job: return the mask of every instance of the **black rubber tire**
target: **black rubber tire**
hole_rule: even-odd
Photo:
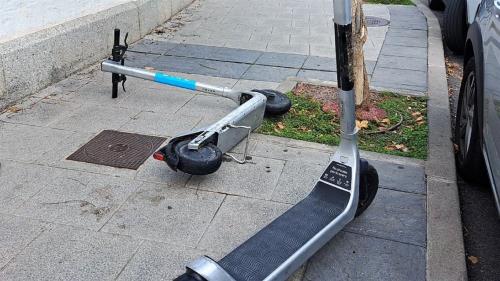
[[[455,156],[456,164],[458,172],[465,180],[480,183],[486,183],[488,178],[481,147],[479,117],[478,102],[478,96],[483,94],[478,92],[481,90],[476,86],[474,90],[469,90],[470,80],[473,75],[475,81],[481,81],[477,74],[475,58],[471,57],[466,63],[458,100],[456,114],[454,133],[454,139],[457,149]],[[474,102],[474,106],[473,110],[469,110],[473,113],[471,124],[471,133],[469,145],[469,149],[466,148],[466,127],[467,119],[464,120],[464,107],[468,101]]]
[[[174,279],[173,281],[206,281],[206,279],[199,275],[189,270],[187,270],[191,272],[188,272],[183,274]]]
[[[444,10],[445,6],[443,0],[428,0],[428,5],[431,10],[437,10],[441,11]]]
[[[266,89],[262,90],[252,90],[252,91],[260,93],[267,97],[265,113],[266,116],[277,116],[282,115],[288,112],[292,105],[290,99],[283,93],[275,90]]]
[[[192,140],[185,140],[180,142],[176,145],[174,149],[179,158],[179,162],[177,166],[178,169],[186,173],[194,175],[205,175],[213,173],[217,171],[220,167],[222,163],[222,153],[218,147],[212,144],[205,145],[198,150],[188,150],[188,143]]]
[[[358,204],[355,216],[359,216],[370,206],[374,199],[377,193],[379,186],[379,178],[376,169],[365,160],[360,158],[360,170],[359,197]]]
[[[448,0],[446,6],[444,13],[443,22],[443,30],[446,46],[452,51],[457,54],[461,54],[464,50],[467,31],[466,8],[466,0]]]

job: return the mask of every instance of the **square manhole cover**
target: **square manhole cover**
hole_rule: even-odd
[[[137,169],[142,165],[149,156],[153,154],[166,139],[166,138],[114,131],[112,130],[104,130],[91,140],[67,158],[69,160],[103,165],[120,168]]]

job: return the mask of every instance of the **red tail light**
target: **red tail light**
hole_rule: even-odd
[[[160,152],[156,152],[153,154],[153,158],[160,161],[164,161],[165,159],[164,155]]]

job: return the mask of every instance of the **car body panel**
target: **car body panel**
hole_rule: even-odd
[[[490,179],[494,190],[496,202],[500,213],[500,205],[499,201],[500,187],[498,183],[500,183],[500,0],[485,0],[481,6],[477,19],[481,29],[483,39],[484,73],[484,99],[483,104],[484,110],[483,114],[484,118],[483,130],[484,140],[483,149],[489,170]]]
[[[481,0],[467,0],[467,22],[468,24],[472,24],[474,21],[479,7],[481,3]]]

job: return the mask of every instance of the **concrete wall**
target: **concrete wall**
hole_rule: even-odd
[[[113,28],[120,28],[123,32],[129,32],[128,43],[139,40],[157,26],[164,22],[190,4],[194,0],[138,0],[125,3],[92,15],[86,16],[31,34],[0,44],[0,110],[16,101],[67,77],[72,74],[101,60],[109,55],[113,42]]]

